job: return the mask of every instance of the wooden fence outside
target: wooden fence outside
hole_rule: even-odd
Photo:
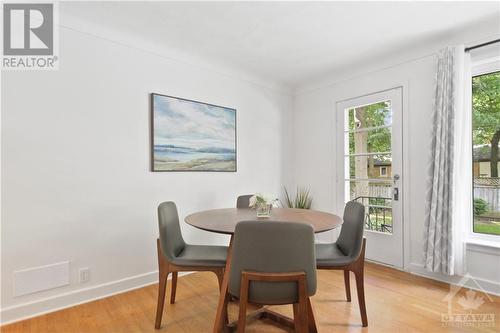
[[[474,198],[480,198],[484,200],[488,203],[488,209],[491,211],[500,211],[500,187],[490,186],[478,185],[474,185]]]

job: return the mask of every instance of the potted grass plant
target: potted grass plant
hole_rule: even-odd
[[[294,197],[291,196],[286,187],[284,187],[284,192],[285,202],[288,208],[310,209],[313,200],[310,194],[310,188],[303,188],[297,187],[297,189]]]

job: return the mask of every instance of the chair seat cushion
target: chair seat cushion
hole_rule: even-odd
[[[186,244],[182,252],[171,261],[174,264],[180,266],[201,266],[220,267],[224,267],[226,263],[227,252],[228,248],[224,246],[193,245]]]
[[[316,258],[317,266],[327,266],[331,267],[342,266],[352,263],[354,261],[351,257],[344,254],[338,247],[335,242],[330,244],[315,244],[316,254]]]

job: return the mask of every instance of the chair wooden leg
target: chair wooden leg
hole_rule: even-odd
[[[237,333],[244,333],[246,328],[246,314],[248,299],[249,284],[249,280],[246,274],[245,275],[244,271],[241,277],[241,282],[239,302],[239,314],[237,328]]]
[[[348,270],[344,270],[344,279],[345,285],[346,297],[348,302],[351,302],[350,282],[350,271]]]
[[[172,272],[172,278],[171,285],[172,283],[171,289],[171,293],[170,304],[174,304],[175,302],[176,293],[177,283],[178,272]]]
[[[223,269],[220,273],[220,277],[218,274],[219,283],[219,287],[221,291],[222,289],[222,285],[224,274],[225,273]],[[228,302],[235,302],[237,298],[230,294],[228,297]]]
[[[317,333],[317,328],[315,320],[314,313],[311,302],[310,298],[308,296],[307,301],[307,311],[308,321],[309,333]]]
[[[364,289],[364,266],[365,256],[366,242],[366,238],[363,238],[363,240],[361,252],[353,270],[355,274],[356,284],[357,289],[358,299],[362,321],[362,327],[368,327],[368,321],[367,317],[365,300]]]
[[[219,290],[222,290],[222,285],[224,274],[224,270],[221,270],[213,272],[216,274],[218,281],[219,286]]]
[[[158,240],[157,245],[158,256],[159,272],[159,277],[158,296],[156,317],[155,324],[155,328],[158,329],[161,327],[161,323],[164,305],[166,291],[167,279],[169,272],[168,263],[164,260]]]
[[[228,304],[232,296],[228,294],[226,297],[227,297],[224,308],[221,314],[224,318],[223,319],[223,323],[227,325],[229,322],[228,309]],[[219,287],[219,291],[222,293],[222,287],[224,275],[224,269],[219,269],[221,270],[214,270],[212,271],[216,276],[218,280]],[[226,328],[224,325],[222,329],[225,333]],[[222,294],[219,296],[222,298]]]
[[[358,299],[362,320],[362,324],[363,328],[368,326],[368,321],[367,319],[366,308],[364,290],[364,276],[363,269],[359,271],[355,272],[356,284],[357,289]]]
[[[299,279],[298,284],[298,290],[299,302],[294,304],[293,305],[294,318],[295,328],[295,333],[308,333],[308,308],[307,301],[308,297],[307,296],[305,275]]]
[[[224,276],[218,304],[212,333],[219,333],[223,331],[225,326],[224,323],[228,323],[228,317],[227,310],[229,294],[228,293],[228,286],[229,278],[228,273],[230,272],[233,240],[234,236],[231,236],[227,254],[226,265],[224,272]]]
[[[293,306],[293,315],[295,332],[299,332],[298,331],[300,324],[300,312],[299,308],[298,303],[294,303]]]
[[[298,333],[307,333],[308,331],[307,316],[308,318],[307,311],[305,313],[302,308],[302,304],[298,303],[294,303],[293,306],[293,312],[294,320],[295,332]]]

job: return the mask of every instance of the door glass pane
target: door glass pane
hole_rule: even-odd
[[[391,127],[385,127],[381,128],[370,129],[363,131],[349,132],[349,154],[360,153],[387,152],[391,151]],[[367,145],[359,145],[360,140],[366,141]]]
[[[390,126],[392,122],[391,101],[386,101],[369,105],[348,109],[348,122],[349,120],[348,129],[350,130],[354,130],[362,128],[376,127],[381,126]]]
[[[392,178],[392,154],[376,154],[378,155],[360,156],[348,156],[350,169],[349,170],[349,178],[351,179],[360,178],[355,176],[361,174],[355,169],[364,167],[365,162],[367,165],[367,174],[369,179],[376,179],[380,178],[388,180]]]
[[[346,127],[346,139],[348,143],[345,148],[346,168],[346,185],[349,195],[349,199],[360,202],[365,205],[366,215],[366,230],[392,234],[392,135],[391,131],[392,119],[391,101],[384,101],[378,103],[347,109],[347,119],[349,123]]]
[[[365,230],[375,231],[387,233],[392,233],[392,182],[379,182],[375,183],[372,181],[347,181],[349,188],[350,196],[350,200],[356,201],[365,205],[366,214],[365,223]]]

